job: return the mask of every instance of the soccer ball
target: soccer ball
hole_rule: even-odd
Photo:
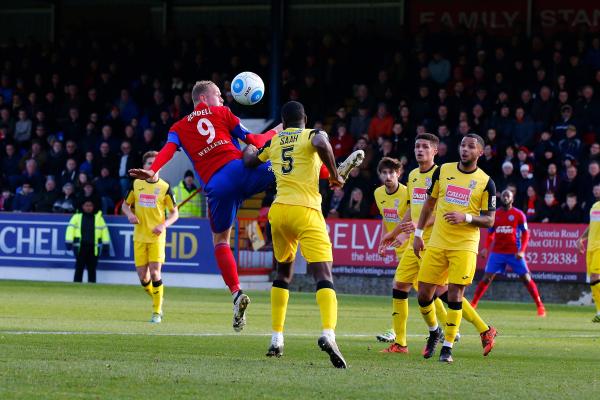
[[[264,82],[258,75],[252,72],[242,72],[236,75],[231,84],[231,92],[234,99],[239,103],[243,105],[253,105],[259,102],[263,97],[265,90]]]

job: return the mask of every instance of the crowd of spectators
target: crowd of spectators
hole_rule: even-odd
[[[376,215],[372,192],[379,184],[375,166],[382,156],[399,158],[404,166],[403,182],[415,164],[412,148],[417,133],[430,132],[440,136],[438,163],[458,160],[458,145],[463,134],[478,132],[487,142],[479,166],[493,178],[498,189],[510,188],[516,192],[515,205],[525,211],[530,222],[584,222],[593,203],[600,194],[600,112],[600,37],[581,33],[571,35],[493,38],[482,34],[429,34],[423,30],[404,39],[360,35],[351,30],[286,40],[281,75],[282,101],[298,100],[305,104],[310,125],[329,131],[336,158],[342,160],[356,148],[366,151],[366,162],[352,172],[343,190],[324,191],[323,211],[328,217],[368,218]],[[139,164],[142,153],[161,148],[171,124],[193,110],[190,90],[195,80],[212,79],[223,89],[225,102],[239,117],[267,116],[267,99],[252,108],[235,104],[229,90],[230,79],[240,70],[251,70],[262,76],[269,88],[269,51],[264,41],[225,28],[193,40],[168,40],[150,43],[127,40],[62,40],[53,45],[28,42],[20,46],[12,43],[0,48],[0,211],[73,212],[86,199],[92,199],[99,209],[111,214],[131,183],[125,171]]]

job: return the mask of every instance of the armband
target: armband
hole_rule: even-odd
[[[417,237],[422,238],[423,236],[423,231],[424,233],[423,229],[416,229],[414,233],[414,237]]]

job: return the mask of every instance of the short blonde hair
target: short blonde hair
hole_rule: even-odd
[[[197,81],[193,87],[192,90],[192,100],[195,106],[196,105],[200,102],[200,101],[199,97],[207,92],[207,91],[212,85],[216,86],[217,85],[213,82],[209,80],[203,80],[201,81]]]

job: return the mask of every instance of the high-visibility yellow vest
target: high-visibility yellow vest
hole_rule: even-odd
[[[95,231],[94,235],[95,251],[95,255],[97,256],[101,247],[110,243],[110,237],[109,232],[101,211],[99,211],[95,214],[94,225]],[[73,244],[77,251],[80,249],[81,237],[82,213],[76,213],[71,217],[66,231],[65,238],[66,243]]]
[[[202,217],[202,206],[204,198],[201,192],[197,194],[182,206],[179,206],[184,200],[194,193],[195,189],[188,191],[183,180],[175,187],[174,186],[173,192],[177,205],[178,203],[179,216],[184,218],[189,217]]]

